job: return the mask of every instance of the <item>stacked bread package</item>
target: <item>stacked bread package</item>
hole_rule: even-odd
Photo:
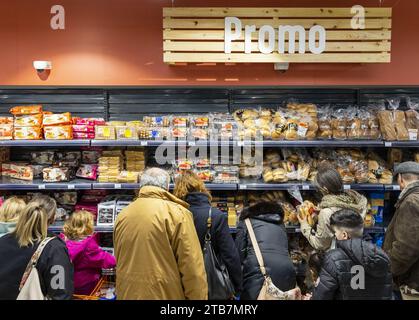
[[[43,115],[42,106],[38,105],[33,105],[31,106],[19,106],[13,107],[10,111],[14,116],[14,139],[19,140],[23,139],[26,140],[37,140],[42,139],[42,121]]]

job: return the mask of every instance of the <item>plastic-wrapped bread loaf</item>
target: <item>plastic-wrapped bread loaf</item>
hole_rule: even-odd
[[[397,133],[395,129],[393,119],[393,115],[391,111],[382,111],[378,112],[378,117],[382,134],[384,139],[390,141],[396,141],[397,139]]]
[[[397,140],[402,141],[409,140],[409,135],[408,131],[406,127],[406,119],[405,114],[403,111],[397,110],[395,111],[394,112],[394,124],[396,129],[397,135]]]

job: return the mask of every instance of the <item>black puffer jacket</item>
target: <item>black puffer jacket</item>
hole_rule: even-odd
[[[267,273],[271,277],[274,284],[281,290],[286,291],[293,289],[296,285],[296,274],[295,269],[289,255],[287,234],[280,215],[278,214],[266,214],[256,216],[250,219],[263,257]],[[264,280],[244,221],[241,221],[238,226],[238,232],[236,238],[236,243],[240,253],[240,258],[243,270],[243,288],[241,296],[241,300],[256,300],[262,287]]]
[[[56,238],[48,243],[44,249],[38,261],[37,268],[43,293],[53,300],[66,300],[71,299],[74,291],[73,278],[73,267],[70,261],[66,245],[63,240]],[[0,300],[16,300],[19,293],[19,285],[27,265],[30,259],[38,247],[38,245],[21,248],[13,233],[0,238]],[[56,284],[60,274],[51,269],[55,266],[61,266],[64,273],[62,280],[63,288],[53,288],[52,284]]]
[[[226,215],[216,208],[212,208],[211,211],[212,220],[211,235],[212,243],[214,250],[217,255],[224,263],[229,273],[232,282],[238,295],[240,294],[242,283],[242,276],[239,255],[229,228]],[[201,247],[203,249],[205,236],[207,231],[207,218],[208,220],[210,206],[209,197],[204,193],[195,192],[187,195],[186,202],[190,205],[189,210],[193,213],[194,221]]]
[[[358,239],[350,239],[352,240],[336,241],[336,249],[331,250],[326,254],[322,269],[320,273],[320,281],[313,294],[313,300],[392,300],[392,277],[390,269],[390,260],[383,250],[371,243]],[[365,289],[352,289],[351,284],[352,278],[355,284],[362,284],[358,280],[362,273],[358,270],[351,274],[351,269],[355,266],[362,266],[365,271]]]

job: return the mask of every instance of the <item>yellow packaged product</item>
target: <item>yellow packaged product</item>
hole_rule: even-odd
[[[68,125],[72,124],[71,114],[68,112],[64,113],[56,114],[50,114],[44,113],[43,116],[43,126],[49,126],[64,125]]]
[[[116,134],[115,127],[111,126],[96,126],[95,129],[95,139],[98,140],[115,140],[116,138]]]
[[[46,140],[70,140],[73,138],[72,131],[72,126],[68,125],[66,126],[48,126],[44,127],[44,136]]]
[[[38,140],[42,139],[42,131],[41,127],[15,127],[14,130],[14,139],[19,140]]]
[[[36,126],[41,127],[42,125],[43,119],[43,115],[41,114],[36,114],[32,115],[16,115],[14,121],[14,126],[17,127],[21,127]]]

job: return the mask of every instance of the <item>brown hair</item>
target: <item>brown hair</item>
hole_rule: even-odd
[[[322,193],[327,194],[331,194],[338,195],[343,193],[343,181],[338,171],[333,167],[329,164],[321,164],[318,168],[318,172],[315,179],[315,185]]]
[[[26,206],[26,202],[22,199],[15,196],[13,196],[4,201],[3,205],[0,208],[0,222],[17,222],[21,214],[25,208]]]
[[[69,219],[64,223],[63,231],[66,237],[71,240],[77,240],[86,236],[93,234],[94,230],[94,221],[92,213],[84,210],[80,210],[73,213]]]
[[[212,198],[210,193],[205,186],[204,182],[193,172],[188,169],[178,176],[175,181],[175,186],[173,192],[174,195],[180,199],[185,200],[188,194],[194,192],[200,192],[204,193],[208,195],[210,202]]]
[[[38,195],[31,200],[23,211],[17,223],[15,231],[13,233],[16,237],[21,248],[22,247],[26,247],[35,243],[42,241],[47,237],[48,225],[54,221],[56,212],[56,203],[54,199],[45,195]]]

